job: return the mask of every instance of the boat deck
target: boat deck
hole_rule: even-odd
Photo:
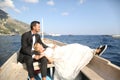
[[[22,66],[17,64],[17,59],[14,58],[17,58],[17,53],[15,53],[15,55],[14,53],[12,57],[10,57],[10,58],[5,64],[4,63],[2,67],[0,67],[0,80],[17,80],[15,79],[20,80],[27,80],[27,72]]]

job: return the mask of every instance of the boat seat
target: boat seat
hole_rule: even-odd
[[[40,67],[39,66],[40,64],[36,61],[37,62],[33,62],[33,64],[34,70],[36,74],[40,73]],[[50,68],[50,76],[53,76],[53,72],[54,64],[52,63],[50,64],[49,62],[47,65],[47,68]]]
[[[34,70],[39,70],[40,69],[39,65],[41,65],[36,61],[37,62],[33,62]],[[50,64],[49,62],[47,65],[47,68],[51,68],[55,66],[54,65],[53,63]]]
[[[104,80],[100,75],[95,72],[90,68],[86,66],[80,71],[90,80],[97,80],[95,79],[100,80]]]

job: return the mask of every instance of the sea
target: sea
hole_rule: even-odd
[[[96,48],[100,46],[101,45],[108,45],[107,50],[100,56],[102,57],[109,60],[110,61],[114,64],[120,67],[120,38],[113,38],[112,36],[108,35],[63,35],[59,36],[43,36],[46,38],[52,39],[63,42],[64,43],[70,44],[75,43],[77,43],[88,46],[92,48]],[[11,35],[0,35],[0,66],[2,66],[5,62],[6,61],[17,51],[19,51],[19,50],[21,46],[21,36],[19,35],[9,36]]]

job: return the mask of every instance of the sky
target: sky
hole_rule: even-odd
[[[63,34],[83,35],[105,35],[120,34],[120,0],[0,0],[0,9],[4,10],[5,11],[13,18],[29,24],[33,21],[36,20],[41,22],[41,26],[45,27],[43,28],[44,32],[48,33]]]

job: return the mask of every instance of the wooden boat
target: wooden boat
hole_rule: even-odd
[[[80,73],[79,76],[81,76],[81,80],[120,80],[120,67],[117,66],[113,64],[109,61],[103,58],[98,56],[94,56],[93,58],[88,65],[83,68]],[[24,68],[17,64],[17,54],[18,56],[17,52],[13,54],[0,68],[0,80],[27,80],[28,78],[27,72]],[[49,44],[54,43],[60,46],[65,45],[65,43],[60,42],[53,40],[48,39],[44,39],[45,43],[48,43],[46,44],[51,43]],[[54,67],[53,65],[51,66],[51,65],[47,67]]]

